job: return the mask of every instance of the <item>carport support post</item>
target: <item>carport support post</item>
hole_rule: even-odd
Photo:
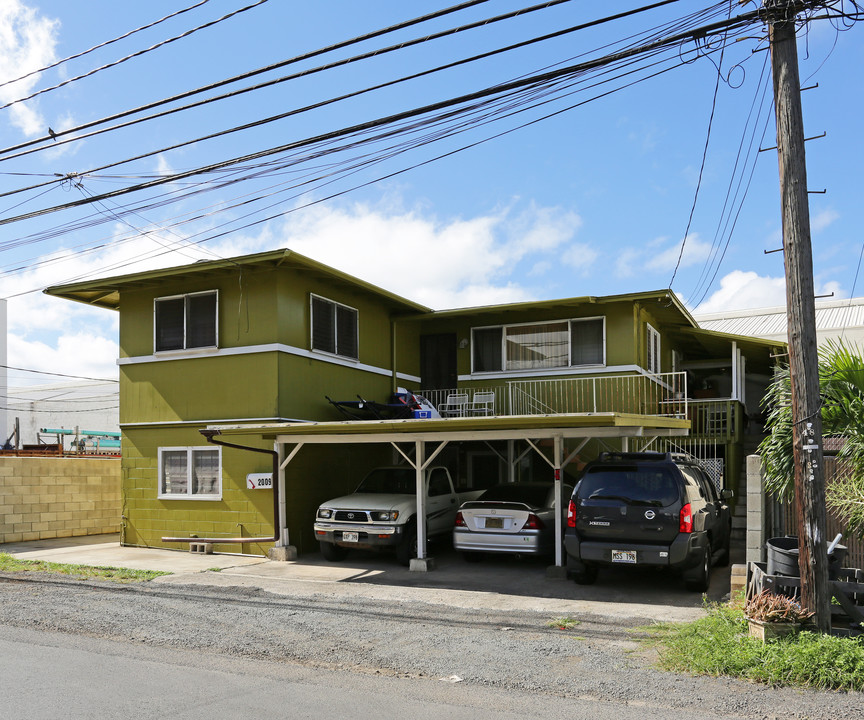
[[[426,556],[425,540],[426,536],[426,501],[424,483],[425,449],[425,441],[415,441],[415,466],[416,482],[417,504],[417,559],[424,560]]]
[[[563,530],[561,509],[563,505],[562,480],[561,476],[563,464],[563,437],[557,434],[554,438],[554,446],[553,457],[555,504],[555,564],[557,568],[563,568]]]

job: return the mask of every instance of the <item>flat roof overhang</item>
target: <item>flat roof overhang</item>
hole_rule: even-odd
[[[225,437],[259,436],[263,439],[272,439],[277,446],[294,445],[279,464],[280,484],[284,482],[284,470],[299,450],[308,444],[391,443],[416,471],[418,558],[411,561],[411,569],[426,569],[430,567],[425,552],[426,535],[425,496],[423,489],[423,470],[450,441],[524,440],[538,452],[554,470],[555,498],[559,507],[563,505],[561,470],[579,450],[564,458],[564,440],[579,439],[586,443],[589,438],[651,438],[689,435],[690,423],[688,419],[619,413],[581,413],[547,415],[385,420],[218,425],[208,426],[207,431]],[[564,572],[562,516],[556,513],[555,524],[555,567]],[[546,457],[534,443],[546,439],[553,439],[553,458]],[[398,443],[415,443],[416,455],[413,459],[399,448]],[[424,448],[426,442],[438,442],[438,448],[427,458]],[[285,526],[281,510],[277,527]]]
[[[564,438],[687,436],[691,423],[688,419],[621,413],[575,413],[568,414],[466,418],[381,420],[254,424],[219,425],[207,426],[224,436],[256,436],[282,443],[379,443],[407,441],[453,441]]]

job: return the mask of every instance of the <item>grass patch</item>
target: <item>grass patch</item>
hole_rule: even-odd
[[[82,565],[56,563],[37,560],[21,560],[7,553],[0,553],[0,572],[41,572],[65,575],[79,579],[101,579],[124,583],[137,582],[147,582],[159,576],[172,574],[167,572],[106,567],[98,567]]]
[[[707,606],[708,615],[691,623],[655,626],[652,634],[658,646],[660,664],[664,669],[702,675],[725,675],[778,686],[792,686],[840,690],[864,691],[864,639],[833,636],[804,631],[789,637],[765,643],[747,635],[747,619],[740,604],[712,605]]]
[[[558,617],[560,618],[555,618],[546,623],[547,627],[555,628],[561,630],[569,630],[581,624],[580,620],[570,617]]]

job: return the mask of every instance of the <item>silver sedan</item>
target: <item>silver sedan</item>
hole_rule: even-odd
[[[463,553],[464,558],[470,562],[478,561],[483,553],[553,554],[554,550],[555,520],[554,482],[520,482],[500,484],[487,490],[475,500],[462,504],[457,515],[453,535],[454,547]],[[561,486],[564,509],[572,493],[572,487],[566,484]]]

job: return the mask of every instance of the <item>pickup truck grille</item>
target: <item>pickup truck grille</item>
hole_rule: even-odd
[[[350,510],[337,510],[335,514],[335,520],[338,521],[360,523],[365,523],[370,522],[369,516],[366,511]]]

